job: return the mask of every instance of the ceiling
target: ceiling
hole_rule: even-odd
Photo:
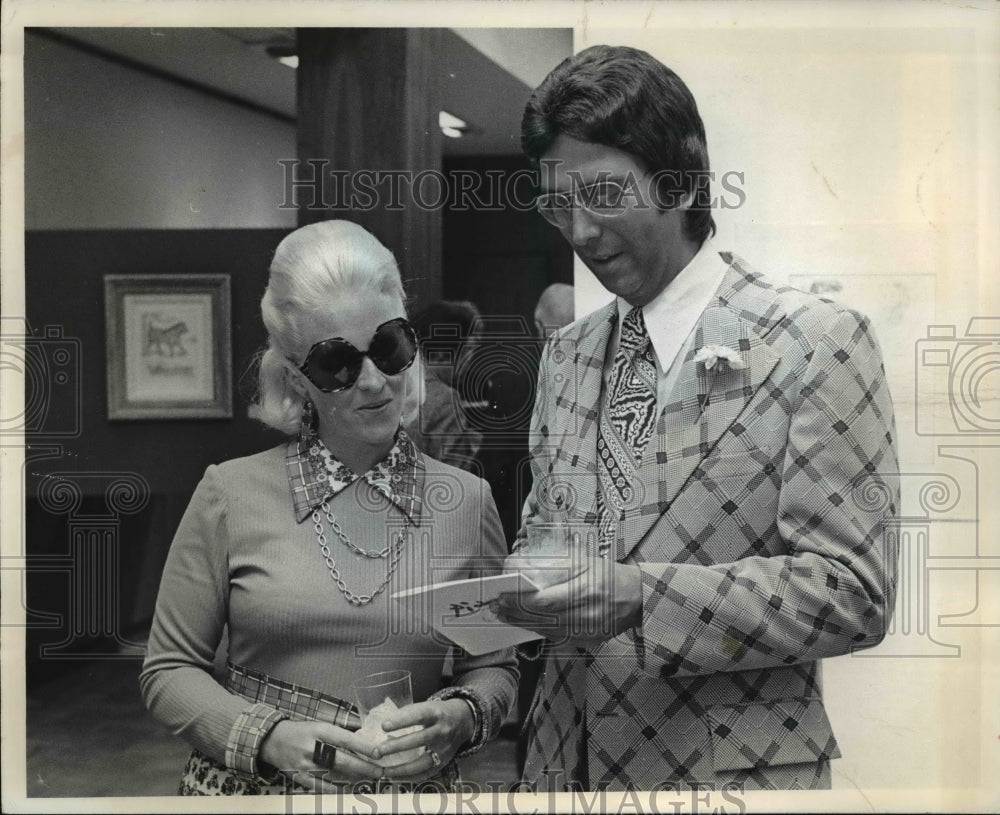
[[[59,35],[166,75],[172,76],[290,118],[296,117],[296,70],[277,61],[273,52],[295,53],[295,28],[115,28],[54,28]],[[443,138],[444,155],[518,154],[520,117],[528,94],[558,62],[572,52],[572,29],[451,29],[458,36],[445,38],[440,61],[442,68],[442,107],[470,123],[472,131],[461,139]],[[503,70],[502,81],[482,87],[482,72],[475,67],[483,55]]]

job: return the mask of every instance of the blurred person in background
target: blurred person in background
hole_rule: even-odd
[[[543,339],[548,339],[557,329],[565,327],[574,320],[574,290],[572,285],[563,283],[553,283],[543,291],[534,312],[534,318],[535,326],[539,336]]]
[[[442,301],[428,305],[414,316],[413,325],[420,339],[425,372],[422,383],[421,403],[417,415],[405,425],[408,434],[421,451],[438,460],[472,472],[480,471],[475,460],[482,441],[482,433],[470,424],[457,384],[456,372],[475,341],[475,326],[480,316],[477,307],[469,301]]]

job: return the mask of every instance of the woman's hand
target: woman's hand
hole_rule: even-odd
[[[377,761],[406,750],[425,747],[425,751],[411,761],[385,768],[385,775],[394,781],[420,781],[436,775],[474,734],[475,723],[470,705],[460,697],[442,701],[434,700],[413,704],[402,708],[383,724],[383,728],[391,737],[392,731],[420,724],[424,728],[418,732],[391,738],[377,747],[371,755]]]
[[[273,727],[261,745],[257,760],[265,762],[292,779],[300,785],[318,793],[332,793],[336,790],[331,784],[380,778],[383,769],[362,755],[369,749],[355,734],[347,730],[324,722],[283,720]],[[316,741],[321,741],[334,748],[332,767],[316,762]]]

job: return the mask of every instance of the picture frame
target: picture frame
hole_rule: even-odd
[[[112,274],[104,275],[108,413],[108,420],[187,419],[232,418],[231,276],[224,274],[176,274],[172,275]]]

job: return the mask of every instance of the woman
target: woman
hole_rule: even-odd
[[[417,339],[405,316],[401,278],[391,253],[357,224],[328,220],[295,230],[277,248],[261,308],[270,343],[260,362],[260,392],[255,417],[294,437],[270,451],[208,467],[177,530],[165,567],[140,682],[144,700],[155,717],[194,747],[181,786],[181,794],[268,794],[373,790],[391,782],[408,789],[453,787],[458,775],[452,758],[478,750],[498,729],[514,698],[517,676],[513,654],[503,651],[476,658],[455,653],[451,685],[441,687],[448,643],[403,615],[389,594],[419,585],[498,571],[506,549],[498,516],[485,481],[421,455],[400,428],[409,406],[416,405]],[[402,709],[383,725],[387,731],[422,725],[421,731],[400,736],[379,747],[355,732],[360,723],[352,702],[351,683],[373,672],[409,669],[417,703]],[[229,630],[228,664],[223,685],[211,676],[214,656],[226,623]],[[383,772],[384,754],[422,747],[419,757]]]

